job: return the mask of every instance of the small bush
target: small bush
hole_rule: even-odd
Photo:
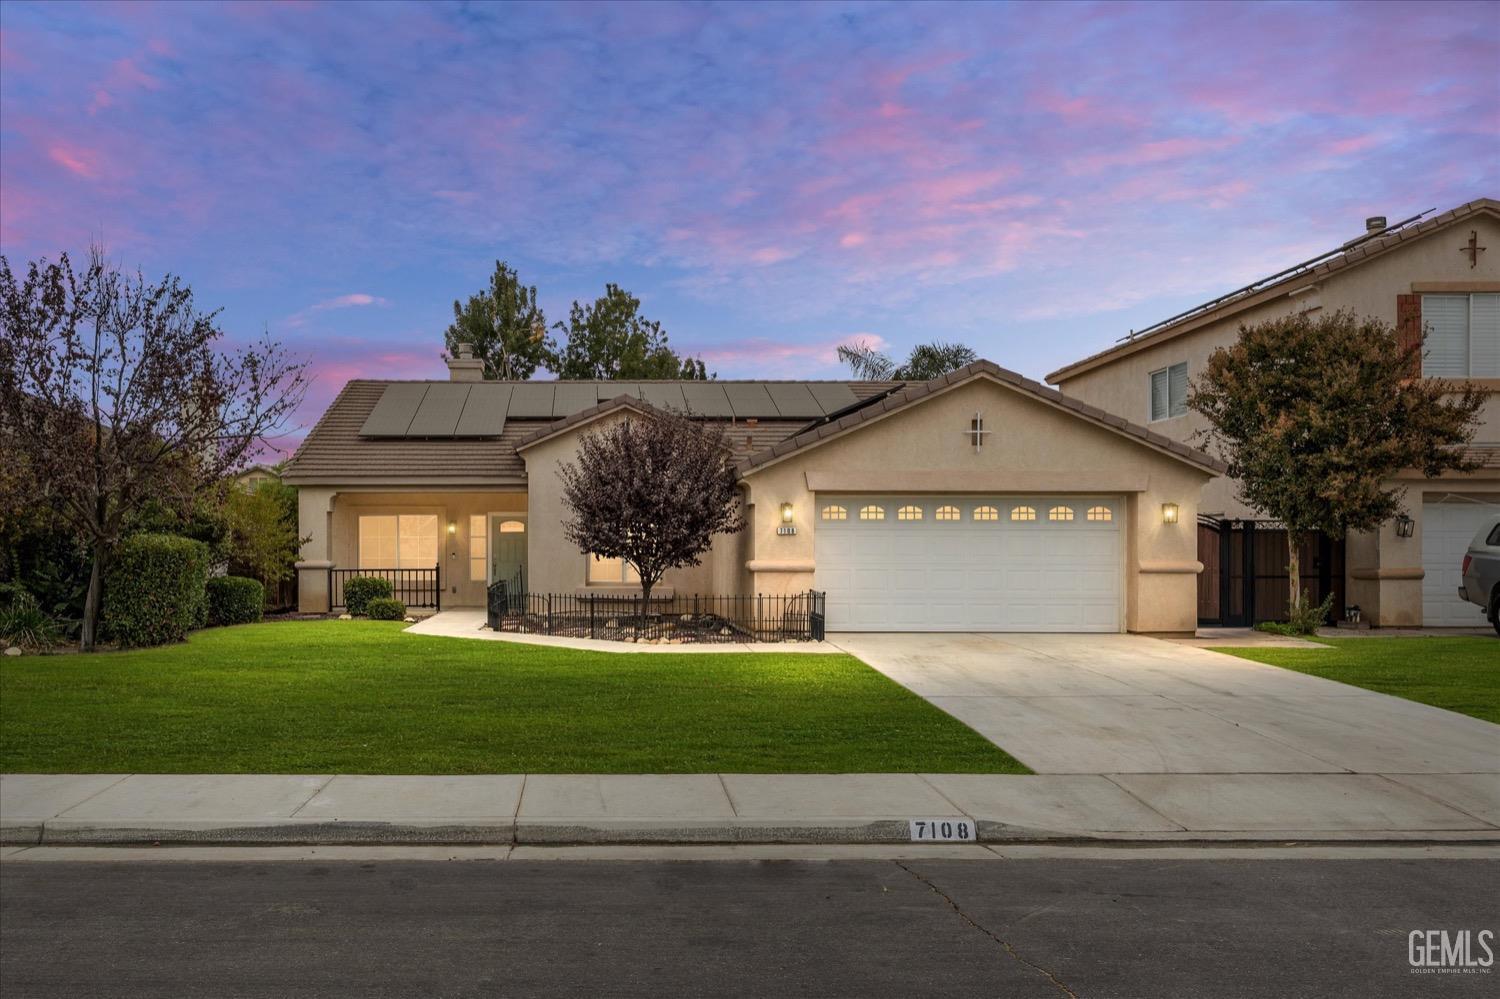
[[[356,576],[348,579],[344,584],[344,601],[347,612],[352,615],[366,615],[369,602],[373,599],[392,597],[392,588],[390,582],[384,578],[367,576]]]
[[[217,626],[258,622],[262,616],[265,596],[263,584],[251,578],[235,576],[223,576],[208,579],[206,587],[206,600],[208,612],[208,624]]]
[[[205,617],[205,590],[210,555],[207,545],[182,536],[158,534],[137,534],[122,541],[111,562],[105,588],[104,623],[106,633],[123,646],[152,646],[180,640]]]
[[[1256,629],[1264,632],[1293,637],[1312,635],[1327,622],[1334,598],[1331,593],[1321,604],[1312,605],[1304,598],[1301,608],[1294,611],[1286,622],[1266,622],[1256,625]]]
[[[401,600],[387,597],[378,597],[370,599],[367,605],[367,615],[373,620],[402,620],[406,615],[406,605]]]
[[[16,587],[10,595],[10,599],[0,607],[0,644],[16,646],[33,649],[50,649],[61,640],[61,627],[43,611],[35,598],[27,592]]]

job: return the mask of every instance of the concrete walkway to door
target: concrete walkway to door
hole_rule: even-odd
[[[1316,774],[1453,775],[1489,795],[1500,791],[1500,726],[1418,703],[1181,644],[1131,635],[933,634],[844,634],[831,635],[829,640],[969,725],[1042,774]]]

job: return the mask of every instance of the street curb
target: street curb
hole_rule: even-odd
[[[686,823],[681,821],[560,819],[542,821],[505,819],[431,823],[309,820],[270,820],[263,822],[123,822],[103,823],[61,820],[10,822],[0,825],[0,846],[105,846],[173,844],[208,846],[286,845],[291,846],[491,846],[680,845],[787,844],[800,845],[912,845],[907,820],[830,818],[825,820],[739,819]],[[1119,832],[1035,829],[982,820],[972,845],[1009,844],[1229,845],[1236,844],[1500,844],[1500,830],[1376,830],[1345,832],[1314,830]]]

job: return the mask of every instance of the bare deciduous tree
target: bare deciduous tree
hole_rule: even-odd
[[[605,428],[582,433],[576,459],[559,467],[571,519],[564,523],[565,536],[585,553],[622,560],[637,570],[645,600],[668,569],[700,564],[702,554],[708,551],[716,534],[735,533],[743,528],[730,449],[722,429],[707,426],[673,413],[654,411],[645,417],[629,417]]]
[[[4,479],[4,503],[47,503],[91,547],[92,568],[79,644],[88,651],[96,642],[105,567],[130,513],[151,499],[185,513],[199,497],[221,487],[225,474],[239,466],[256,445],[282,429],[301,400],[306,385],[305,364],[291,360],[268,336],[240,350],[221,351],[217,312],[199,312],[190,290],[171,274],[154,283],[119,270],[96,246],[83,273],[76,273],[66,253],[56,262],[32,261],[21,278],[0,255],[0,440],[26,475]]]

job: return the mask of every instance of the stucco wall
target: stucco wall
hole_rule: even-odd
[[[521,492],[466,492],[343,490],[304,487],[298,491],[301,532],[310,539],[303,545],[299,574],[299,607],[305,612],[327,611],[326,569],[330,565],[340,568],[359,568],[359,516],[424,513],[437,515],[439,523],[444,606],[482,606],[485,598],[485,582],[470,580],[468,557],[470,515],[497,512],[526,514],[528,498]],[[446,533],[449,522],[456,528],[453,534]]]
[[[1489,216],[1474,216],[1354,267],[1322,278],[1314,291],[1291,298],[1283,292],[1268,301],[1223,320],[1207,323],[1191,332],[1122,356],[1104,365],[1059,382],[1060,391],[1136,422],[1146,423],[1149,418],[1149,373],[1186,361],[1190,381],[1201,373],[1211,352],[1236,340],[1240,327],[1317,307],[1322,313],[1344,308],[1396,324],[1396,295],[1432,289],[1423,285],[1442,284],[1449,290],[1494,291],[1500,278],[1500,253],[1481,253],[1477,267],[1470,269],[1468,256],[1457,251],[1475,229],[1481,245],[1500,246],[1500,222]],[[1220,478],[1205,487],[1201,501],[1203,512],[1230,517],[1250,517],[1256,514],[1237,499],[1233,482]],[[1206,428],[1206,421],[1191,411],[1186,415],[1150,423],[1151,430],[1192,444],[1196,433]],[[1500,381],[1493,382],[1475,442],[1500,444]],[[1295,281],[1288,291],[1303,285]]]
[[[584,591],[605,592],[639,592],[639,588],[587,584],[587,557],[563,535],[563,522],[568,518],[558,469],[563,462],[573,459],[581,433],[601,429],[625,417],[613,414],[542,442],[524,451],[533,517],[528,552],[531,576],[530,589],[534,592],[571,593]],[[732,578],[737,546],[736,539],[720,537],[699,566],[668,571],[655,592],[659,594],[728,594],[739,590],[725,587],[724,580]]]
[[[1127,501],[1124,626],[1134,632],[1191,632],[1196,626],[1196,519],[1198,492],[1209,474],[982,376],[812,449],[747,474],[745,482],[754,517],[747,540],[751,585],[756,592],[791,592],[812,587],[817,527],[816,492],[961,492],[1003,494],[1027,493],[1122,495]],[[986,427],[995,431],[977,453],[965,433],[976,411],[983,413]],[[781,503],[792,502],[796,535],[778,535]],[[1181,517],[1176,525],[1162,524],[1161,504],[1177,502]]]

